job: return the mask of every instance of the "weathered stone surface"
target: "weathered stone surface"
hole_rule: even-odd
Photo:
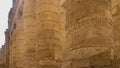
[[[66,41],[67,50],[68,50],[66,54],[66,60],[69,60],[65,62],[68,62],[73,59],[76,60],[80,59],[79,61],[86,58],[86,59],[92,56],[98,55],[103,52],[104,52],[109,55],[107,57],[106,59],[106,55],[100,57],[97,63],[101,65],[101,60],[103,64],[105,59],[111,60],[111,55],[112,57],[111,51],[114,49],[112,48],[114,43],[113,38],[112,15],[110,10],[111,8],[111,1],[109,0],[76,0],[75,1],[71,0],[66,0],[65,7],[67,11],[67,21],[66,26],[67,38],[66,36],[67,42]],[[76,68],[80,66],[76,66],[71,68]],[[106,50],[109,50],[109,52],[106,52]],[[94,65],[96,65],[97,62],[95,62]],[[82,66],[80,62],[78,65],[80,65]],[[66,68],[68,68],[67,66]],[[77,61],[76,62],[77,64]]]
[[[120,16],[120,9],[119,5],[116,5],[113,10],[114,10],[113,15],[113,19],[114,25],[113,23],[114,27],[114,31],[115,43],[114,49],[115,53],[115,60],[113,60],[112,65],[116,65],[119,66],[120,62],[119,63],[120,57],[120,42],[119,44],[120,40],[120,31],[119,33],[120,29],[119,26],[120,28],[120,18],[119,20]],[[116,11],[115,12],[115,10],[116,10]]]
[[[10,11],[9,16],[8,25],[8,29],[5,33],[6,37],[6,42],[2,49],[1,48],[0,57],[0,68],[119,68],[120,66],[120,42],[119,38],[120,34],[119,28],[120,8],[119,3],[120,5],[120,0],[13,0],[13,6]]]
[[[8,44],[10,48],[9,47],[10,50],[10,54],[9,52],[10,57],[9,62],[9,68],[24,67],[23,64],[24,66],[24,52],[23,54],[24,50],[23,48],[25,47],[23,47],[24,41],[23,42],[24,38],[22,35],[23,35],[23,25],[22,21],[23,21],[22,17],[23,5],[23,0],[20,1],[14,0],[14,4],[13,2],[14,6],[13,4],[14,7],[12,8],[11,13],[13,13],[12,17],[13,16],[14,17],[10,18],[10,21],[8,22],[11,22],[11,25],[9,29],[9,42],[8,43],[10,44]],[[15,6],[18,6],[15,4],[18,4],[19,9],[16,7]]]
[[[39,0],[35,1],[37,2],[37,13],[36,11],[37,17],[37,23],[39,27],[38,28],[38,39],[37,54],[40,54],[38,55],[37,56],[38,66],[39,64],[41,68],[41,66],[41,65],[40,61],[43,61],[44,63],[45,60],[46,59],[50,60],[50,63],[49,63],[45,62],[46,64],[43,66],[42,67],[45,68],[49,67],[52,68],[58,68],[59,65],[55,65],[57,64],[58,64],[60,63],[56,61],[58,60],[59,61],[61,60],[60,56],[61,54],[60,49],[61,51],[61,42],[60,38],[61,36],[60,31],[61,27],[60,22],[60,6],[57,4],[59,4],[59,0]],[[54,63],[55,62],[54,67],[51,63],[53,63]],[[46,66],[49,65],[51,66]],[[58,53],[59,51],[59,55]]]
[[[36,11],[35,13],[36,9],[35,10],[36,6],[36,1],[34,0],[25,0],[24,3],[23,17],[24,21],[23,24],[24,22],[24,35],[25,41],[24,39],[25,43],[24,46],[26,50],[25,51],[25,68],[36,68],[36,63],[37,65],[36,60],[36,47],[37,41],[36,43],[37,34],[37,30],[36,15]]]

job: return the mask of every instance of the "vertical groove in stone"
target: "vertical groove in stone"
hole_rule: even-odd
[[[86,59],[91,58],[92,61],[91,64],[91,66],[93,62],[94,64],[94,60],[92,60],[94,57],[96,60],[96,64],[103,61],[102,58],[103,59],[106,60],[106,62],[102,62],[104,63],[99,65],[103,65],[107,64],[107,60],[111,59],[111,52],[113,45],[113,32],[112,21],[111,8],[111,4],[110,0],[76,0],[66,0],[65,6],[67,10],[67,21],[66,25],[67,35],[67,48],[68,52],[66,54],[66,60],[70,60],[62,65],[64,66],[62,67],[67,68],[72,68],[85,67],[90,65],[90,60],[88,60]],[[99,55],[101,56],[103,55],[106,54],[105,57],[102,57],[98,58]],[[102,60],[102,61],[98,61],[101,60]],[[98,56],[96,56],[97,54]]]
[[[37,0],[37,23],[39,27],[38,29],[39,33],[38,34],[38,40],[37,53],[38,67],[45,68],[56,68],[58,67],[58,63],[61,56],[60,55],[61,52],[59,48],[60,48],[61,44],[60,46],[61,42],[60,44],[60,25],[61,27],[59,19],[60,17],[59,10],[60,12],[59,5],[59,0]]]
[[[24,46],[26,51],[25,52],[26,60],[25,58],[26,65],[25,63],[26,67],[27,68],[36,68],[36,40],[37,32],[37,28],[36,24],[37,26],[36,21],[36,14],[35,9],[36,11],[35,7],[36,9],[36,1],[34,0],[25,0],[24,5],[25,3],[24,8],[24,13],[23,11],[24,15],[23,13],[24,23],[24,32],[25,38],[24,36],[25,40],[25,45]]]

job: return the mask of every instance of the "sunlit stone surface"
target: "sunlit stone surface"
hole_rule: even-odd
[[[5,39],[6,37],[5,43],[1,49],[0,54],[0,68],[120,68],[120,0],[13,0],[13,6],[9,12],[8,27],[5,32]]]

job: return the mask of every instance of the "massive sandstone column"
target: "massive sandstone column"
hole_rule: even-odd
[[[15,68],[16,67],[16,63],[15,63],[17,59],[16,58],[16,53],[17,55],[15,42],[16,38],[15,31],[12,31],[10,35],[11,35],[10,38],[11,42],[10,40],[10,66],[9,64],[10,68]]]
[[[10,51],[9,46],[9,33],[8,29],[6,29],[5,34],[5,40],[6,52],[6,61],[5,68],[9,68],[9,57],[10,59],[9,55],[9,51],[10,53],[9,49]]]
[[[24,10],[23,15],[24,20],[23,18],[24,22],[24,33],[25,43],[24,47],[26,47],[23,49],[26,49],[25,55],[26,57],[25,62],[26,60],[26,65],[25,63],[26,68],[36,68],[36,43],[37,29],[35,28],[37,28],[36,24],[37,26],[36,21],[36,16],[35,18],[36,14],[35,15],[36,8],[35,10],[36,6],[36,1],[34,0],[24,0],[24,9],[23,12]]]
[[[37,58],[38,68],[60,68],[59,64],[61,59],[61,52],[60,48],[61,50],[60,35],[60,23],[59,19],[60,21],[60,16],[59,12],[60,12],[59,4],[59,0],[37,0],[37,9],[36,7],[37,11],[37,23],[39,27],[38,30],[39,31],[38,36],[37,54]]]
[[[114,48],[116,55],[115,56],[115,60],[119,61],[118,60],[120,61],[120,8],[119,3],[118,5],[114,7],[113,12],[114,10],[113,15],[114,28],[115,40],[115,45],[117,46],[114,46],[115,50]]]
[[[22,25],[23,27],[22,22],[23,24],[22,19],[22,12],[23,4],[23,0],[18,1],[14,0],[14,4],[13,2],[14,6],[13,4],[14,9],[13,7],[12,10],[10,12],[9,19],[10,17],[9,22],[9,41],[10,39],[9,43],[10,51],[9,49],[10,53],[10,62],[9,67],[12,68],[19,68],[23,67],[24,63],[23,55],[24,57],[23,52],[24,51],[23,47],[24,49],[23,44],[24,40],[23,39],[23,29]],[[16,6],[18,7],[15,7]]]
[[[17,23],[19,23],[19,24],[16,24],[16,26],[17,28],[16,28],[16,32],[15,33],[16,34],[16,39],[14,40],[15,41],[15,44],[14,45],[16,46],[14,48],[15,48],[14,52],[17,52],[15,54],[16,61],[14,62],[16,64],[16,67],[24,67],[24,37],[23,37],[23,28],[21,26],[22,25],[22,19],[17,21]],[[21,24],[20,24],[21,23]]]
[[[96,67],[105,65],[109,65],[111,63],[109,62],[113,57],[113,48],[112,50],[113,44],[113,32],[112,23],[111,6],[111,0],[66,0],[65,4],[63,5],[66,7],[67,15],[67,21],[66,25],[67,35],[67,49],[65,62],[64,62],[62,67],[65,68],[78,68],[83,67],[96,66]]]
[[[63,56],[61,56],[64,61],[64,56],[66,48],[66,28],[65,30],[66,22],[66,13],[65,8],[61,7],[60,8],[61,13],[60,11],[60,16],[61,28],[61,32],[60,30],[61,34],[61,43],[62,51],[61,49],[62,55]]]
[[[20,68],[24,67],[25,62],[24,61],[25,58],[24,53],[25,52],[24,45],[24,40],[25,42],[24,38],[23,34],[24,36],[23,25],[23,5],[24,5],[22,0],[21,0],[21,4],[20,2],[18,10],[16,16],[16,18],[15,22],[16,22],[14,25],[15,35],[16,33],[15,37],[16,35],[15,43],[15,47],[16,51],[15,49],[16,55],[15,53],[16,58],[15,56],[16,60],[15,62],[16,66],[17,67],[22,67]]]

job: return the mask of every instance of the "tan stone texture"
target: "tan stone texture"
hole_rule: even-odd
[[[120,18],[120,0],[13,0],[13,5],[9,13],[8,22],[8,28],[5,32],[5,38],[6,38],[4,46],[1,48],[0,55],[0,68],[119,68],[120,66],[120,38],[119,40],[120,34],[119,24]]]
[[[36,11],[35,13],[36,9],[35,11],[36,5],[36,1],[34,0],[25,0],[24,3],[23,17],[24,21],[23,23],[24,25],[24,35],[25,41],[24,39],[25,43],[24,48],[25,46],[24,50],[25,48],[25,68],[36,68],[36,48],[35,48],[37,44],[36,40],[37,34],[37,28],[36,24],[37,26],[36,19]]]
[[[106,65],[109,63],[104,63],[105,61],[113,59],[112,58],[112,53],[114,41],[113,37],[112,16],[110,9],[111,9],[111,1],[109,0],[74,0],[76,1],[70,0],[66,0],[64,7],[66,8],[67,14],[66,32],[67,32],[66,38],[67,40],[66,44],[67,48],[66,58],[66,62],[72,62],[68,66],[70,65],[72,68],[78,68],[80,64],[81,68],[83,66],[81,65],[85,66],[79,62],[80,61],[84,61],[83,59],[88,59],[88,60],[89,61],[85,61],[86,63],[90,64],[90,60],[94,58],[94,56],[98,55],[102,57],[95,57],[96,61],[98,61],[94,63],[98,63],[101,67],[102,65]],[[73,67],[76,65],[72,65],[75,63],[79,63],[76,67]],[[65,66],[67,65],[66,64],[62,64],[66,67],[63,66],[63,68],[70,68]],[[90,65],[85,64],[86,67],[87,66],[88,67]],[[104,53],[104,51],[106,55],[100,53]],[[96,67],[96,64],[92,64],[95,65]],[[93,59],[92,62],[94,62]],[[89,59],[87,58],[91,58]]]
[[[60,20],[60,11],[59,0],[38,0],[36,1],[37,5],[36,7],[37,11],[36,13],[37,17],[37,23],[39,27],[38,28],[39,33],[38,34],[38,39],[37,54],[40,54],[38,55],[37,56],[37,62],[39,66],[37,67],[48,68],[46,67],[55,68],[61,68],[59,67],[60,63],[58,63],[62,61],[60,61],[61,59],[61,42],[60,38],[61,36],[60,31],[61,27],[59,26],[61,26],[60,22],[59,18]],[[47,66],[48,65],[50,66]]]

